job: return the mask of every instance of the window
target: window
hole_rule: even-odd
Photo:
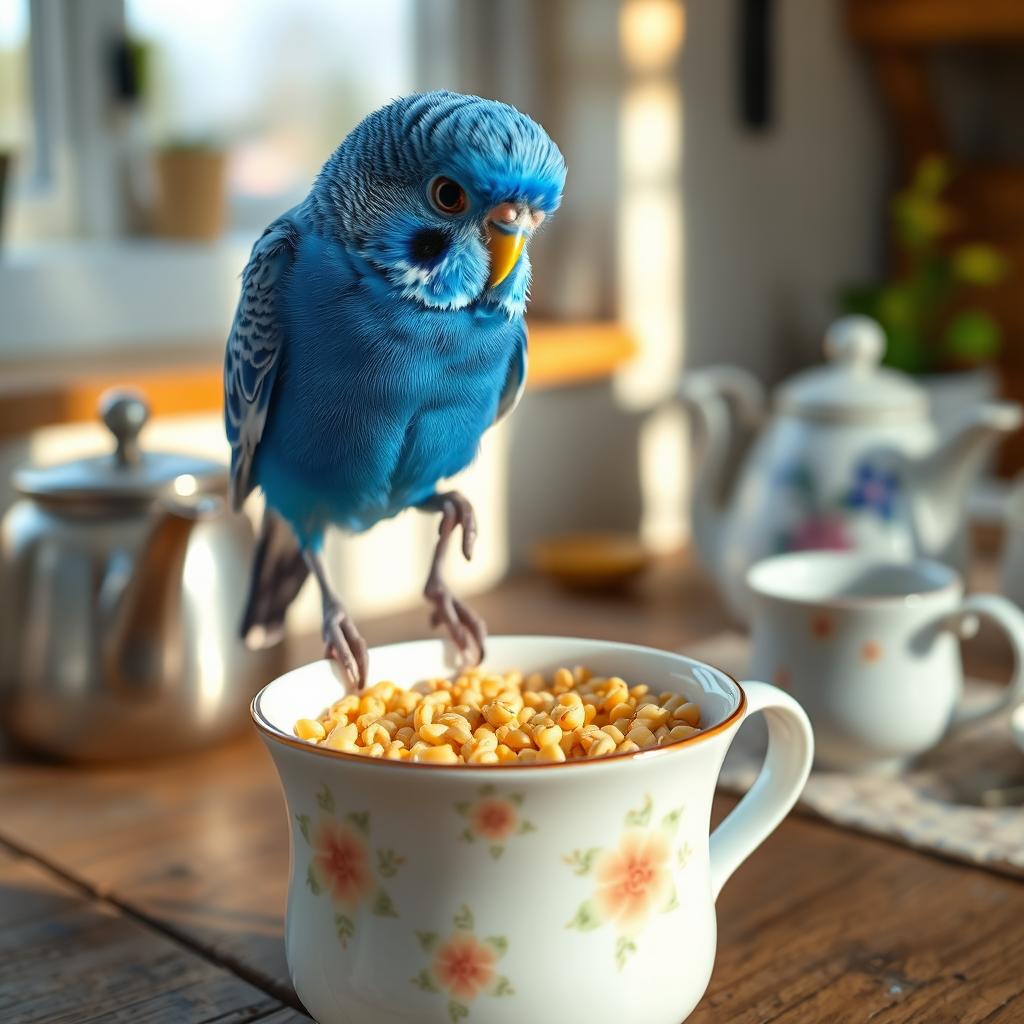
[[[0,150],[10,152],[25,145],[28,133],[29,112],[28,93],[28,0],[0,0]]]
[[[16,170],[8,204],[8,240],[14,244],[70,238],[113,238],[145,230],[137,207],[153,201],[152,155],[165,147],[199,146],[224,152],[227,166],[228,225],[250,233],[303,196],[324,159],[365,112],[414,88],[414,0],[288,0],[87,0],[0,0],[0,153],[13,153]]]
[[[0,0],[0,243],[3,235],[5,197],[13,188],[16,157],[28,151],[30,132],[28,25],[28,0]]]
[[[229,154],[227,175],[233,225],[257,228],[305,195],[318,168],[351,127],[368,111],[413,88],[413,0],[378,0],[371,4],[354,0],[291,0],[287,3],[247,0],[126,0],[127,34],[142,55],[142,97],[146,139],[154,146],[202,144],[225,148]]]

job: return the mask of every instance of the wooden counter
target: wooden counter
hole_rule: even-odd
[[[219,412],[222,407],[222,372],[223,340],[208,344],[145,348],[127,353],[120,351],[57,359],[0,361],[0,440],[57,423],[95,420],[99,396],[110,386],[128,384],[140,388],[150,400],[153,416]],[[636,353],[636,342],[624,328],[614,323],[560,323],[542,322],[530,323],[530,388],[546,388],[582,383],[610,376]]]
[[[253,734],[200,756],[145,765],[84,770],[9,755],[0,765],[0,1019],[6,1024],[159,1024],[296,1024],[306,1020],[288,981],[281,935],[289,849],[283,801],[271,761]],[[1024,1018],[1024,884],[793,814],[735,875],[718,901],[719,945],[714,977],[690,1024],[853,1024],[1011,1024]],[[631,595],[568,596],[533,577],[514,580],[474,602],[496,632],[539,632],[587,635],[668,647],[685,646],[722,628],[725,614],[703,578],[684,559],[665,560]],[[426,635],[426,612],[417,611],[362,624],[370,643]],[[296,662],[317,656],[319,643],[313,638],[295,645]],[[719,818],[734,801],[723,797],[715,803]],[[585,1024],[537,1019],[533,1024]]]

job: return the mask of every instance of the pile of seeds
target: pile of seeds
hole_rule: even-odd
[[[501,674],[479,669],[469,669],[454,679],[429,679],[406,689],[382,681],[362,692],[342,698],[314,719],[300,719],[295,726],[296,736],[315,745],[371,757],[427,763],[486,765],[577,760],[642,750],[686,739],[700,731],[700,707],[676,692],[650,693],[648,685],[630,685],[620,677],[597,677],[583,667],[557,669],[550,677],[513,671]]]

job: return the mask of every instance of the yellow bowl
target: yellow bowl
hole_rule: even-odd
[[[534,544],[530,553],[530,561],[533,567],[566,586],[576,589],[608,589],[624,585],[645,570],[650,563],[651,555],[639,538],[632,534],[623,532],[593,532],[558,536],[545,539]]]

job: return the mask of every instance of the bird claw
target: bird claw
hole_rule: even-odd
[[[462,551],[466,560],[471,560],[477,537],[477,528],[475,512],[470,502],[460,492],[452,491],[439,496],[440,509],[442,516],[438,535],[445,540],[458,526],[462,533]]]
[[[368,648],[348,614],[342,609],[332,606],[325,609],[323,620],[322,634],[326,647],[325,655],[338,662],[349,682],[357,690],[362,690],[366,686],[368,675]]]
[[[427,598],[434,606],[430,621],[433,628],[441,627],[447,631],[456,649],[459,668],[466,668],[478,665],[483,661],[487,634],[485,622],[466,604],[454,596],[447,587],[443,585],[427,593]]]

